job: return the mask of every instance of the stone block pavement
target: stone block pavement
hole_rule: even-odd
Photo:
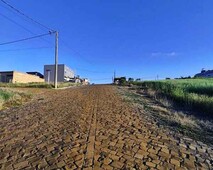
[[[213,169],[213,148],[202,143],[158,127],[155,122],[151,120],[147,121],[147,113],[140,112],[122,99],[118,94],[116,88],[112,86],[105,86],[88,86],[71,89],[49,91],[41,96],[38,96],[28,103],[18,108],[13,108],[0,112],[0,169],[11,170],[18,169],[96,169],[116,170],[119,169],[169,169]]]

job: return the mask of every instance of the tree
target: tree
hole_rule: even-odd
[[[128,82],[133,82],[134,80],[134,78],[130,78],[129,77]]]
[[[126,83],[126,77],[121,77],[120,80],[120,85],[125,85]]]

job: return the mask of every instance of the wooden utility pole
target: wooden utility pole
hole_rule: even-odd
[[[57,89],[58,75],[58,31],[56,31],[55,34],[55,74],[54,83],[55,89]]]

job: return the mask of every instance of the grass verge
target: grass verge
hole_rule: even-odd
[[[213,122],[208,120],[204,120],[200,118],[195,117],[188,113],[180,110],[176,110],[176,109],[170,106],[166,105],[166,106],[162,103],[151,98],[147,93],[139,94],[137,93],[137,89],[130,90],[128,87],[128,90],[124,88],[119,88],[119,91],[124,98],[126,102],[130,102],[142,113],[144,118],[151,119],[151,121],[155,122],[158,127],[168,128],[169,129],[175,132],[177,132],[198,141],[201,141],[207,144],[213,144]]]
[[[0,89],[0,110],[8,108],[22,105],[24,102],[28,101],[31,97],[31,95],[21,92],[16,92],[6,89]]]
[[[54,86],[53,84],[43,83],[0,83],[0,87],[16,88],[46,88],[50,89],[55,87]],[[65,82],[63,83],[58,83],[57,87],[59,88],[68,87],[75,86],[79,86],[80,84],[69,82]]]
[[[191,110],[198,115],[202,116],[206,116],[213,117],[213,79],[187,79],[183,80],[171,80],[153,81],[137,82],[133,82],[133,84],[138,86],[144,89],[150,89],[154,91],[155,91],[156,98],[157,97],[167,97],[169,101],[170,100],[172,101],[179,106],[183,107],[187,110]]]

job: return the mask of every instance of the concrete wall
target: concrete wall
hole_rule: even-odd
[[[74,73],[70,68],[63,64],[59,64],[58,67],[58,82],[63,82],[66,80],[64,79],[74,78]],[[51,84],[52,83],[54,82],[55,72],[55,65],[45,65],[44,68],[44,76],[45,82],[48,82],[48,78]]]
[[[44,68],[44,76],[45,82],[48,82],[48,77],[49,79],[49,80],[52,84],[54,82],[55,72],[55,65],[45,65]],[[64,65],[58,65],[58,82],[64,82]]]
[[[37,77],[39,76],[30,75],[26,73],[22,73],[14,71],[13,74],[13,78],[12,83],[24,83],[39,82],[44,82],[44,79]]]

